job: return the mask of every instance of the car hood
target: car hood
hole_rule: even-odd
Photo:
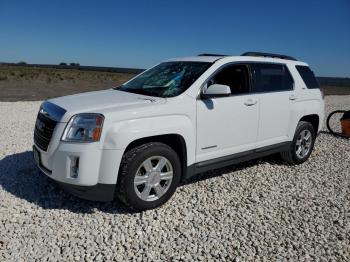
[[[48,100],[48,102],[55,104],[64,109],[66,113],[61,120],[61,122],[67,122],[71,116],[80,113],[101,113],[113,111],[118,110],[124,110],[134,108],[146,107],[150,105],[154,105],[158,103],[162,104],[166,102],[165,98],[152,97],[126,92],[116,90],[112,89],[107,90],[90,92],[56,98]]]

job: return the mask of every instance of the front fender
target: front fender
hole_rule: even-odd
[[[160,135],[173,134],[181,135],[184,139],[186,144],[188,165],[193,164],[195,159],[195,128],[190,118],[184,115],[173,115],[167,116],[161,116],[141,118],[121,121],[110,124],[107,128],[106,133],[102,142],[102,149],[112,149],[125,150],[130,143],[138,139],[143,138]]]

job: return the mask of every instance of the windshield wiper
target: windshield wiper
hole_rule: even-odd
[[[148,92],[149,91],[143,88],[131,88],[125,89],[121,88],[119,89],[115,89],[117,90],[127,92],[143,95],[149,96],[153,96],[160,97],[152,93]]]

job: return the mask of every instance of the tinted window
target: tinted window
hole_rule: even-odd
[[[319,84],[317,80],[314,75],[313,71],[307,66],[296,66],[296,68],[301,76],[303,80],[307,87],[307,88],[311,89],[315,89],[319,88]]]
[[[286,66],[281,64],[270,64],[258,63],[252,65],[254,79],[253,90],[255,92],[268,92],[285,91],[293,89],[293,80]]]
[[[208,82],[207,86],[214,84],[220,84],[229,86],[231,90],[231,94],[235,95],[249,93],[249,78],[248,67],[244,65],[229,65],[220,71],[213,77]]]

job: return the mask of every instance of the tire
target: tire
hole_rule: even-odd
[[[126,152],[123,157],[120,168],[116,190],[116,196],[128,207],[136,211],[141,211],[159,207],[169,200],[176,190],[181,178],[181,164],[178,156],[174,150],[165,144],[156,142],[152,142],[138,146]],[[172,179],[170,177],[172,172]]]
[[[300,164],[306,161],[310,156],[314,147],[315,140],[316,136],[315,131],[313,127],[309,122],[301,121],[300,121],[297,126],[295,134],[289,150],[284,152],[281,152],[281,158],[288,163],[292,165],[295,165]],[[303,137],[304,134],[304,138],[307,138],[306,134],[309,135],[311,140],[307,143],[305,139],[299,139]],[[303,148],[309,149],[306,151],[301,152],[299,149],[303,150]]]

